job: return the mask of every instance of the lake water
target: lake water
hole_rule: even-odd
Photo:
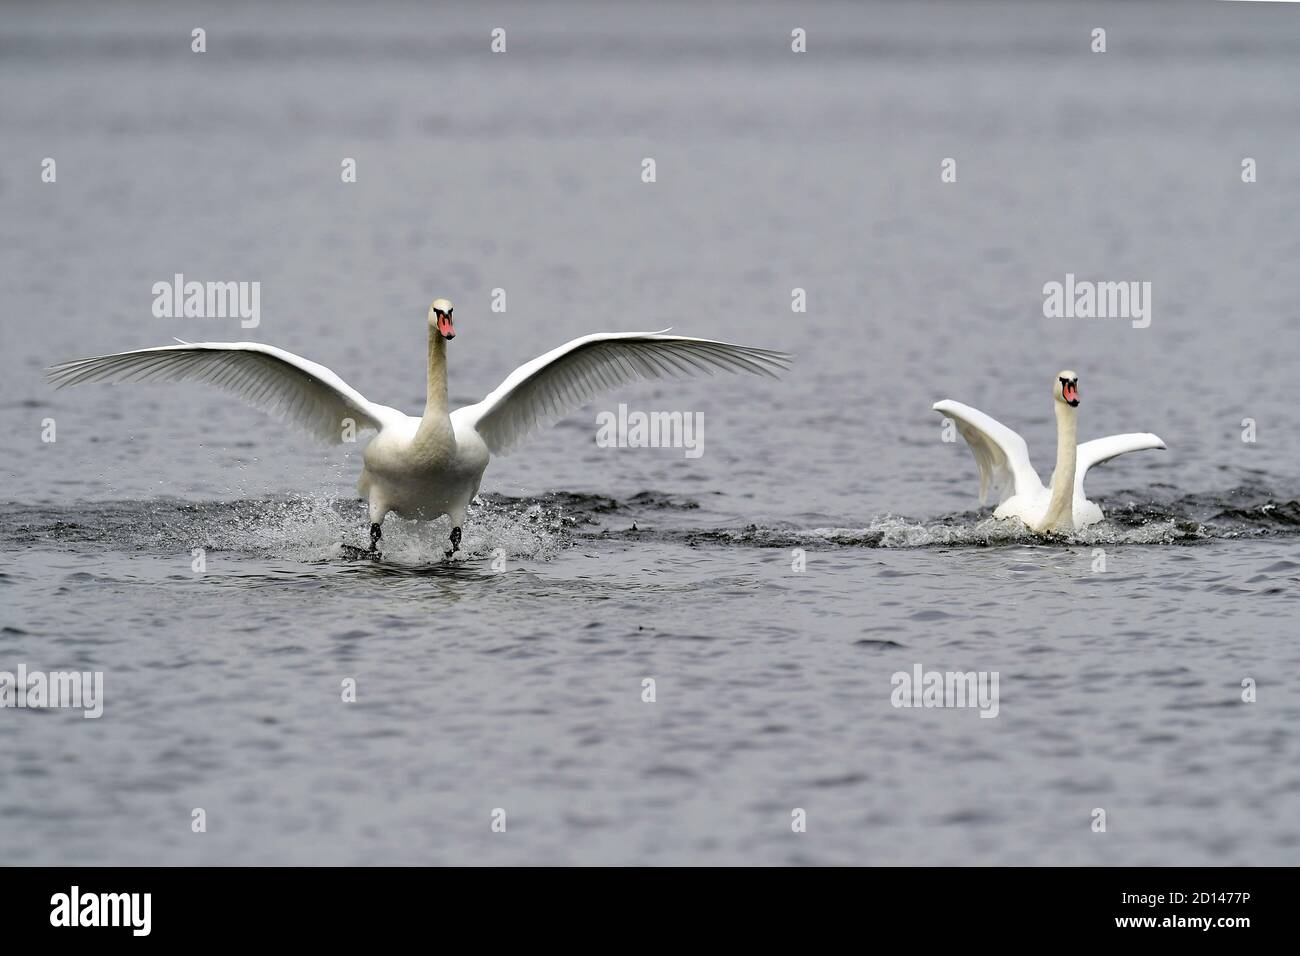
[[[72,16],[58,4],[11,7],[0,22],[0,280],[3,387],[0,393],[0,669],[103,671],[105,712],[0,709],[0,844],[7,864],[1289,864],[1300,860],[1300,474],[1295,407],[1300,332],[1300,22],[1287,4],[903,4],[653,4],[381,5],[119,4]],[[440,295],[456,300],[458,338],[449,346],[452,402],[476,402],[522,362],[584,332],[663,329],[792,351],[796,366],[779,382],[728,377],[635,385],[598,401],[489,467],[459,563],[441,560],[448,527],[389,520],[383,562],[344,561],[340,543],[365,543],[357,445],[323,449],[223,394],[195,385],[47,388],[41,369],[59,360],[190,339],[267,341],[329,366],[371,399],[416,413],[423,407],[425,311]],[[944,443],[934,400],[964,400],[1022,432],[1045,480],[1055,451],[1050,385],[1061,367],[1081,374],[1080,438],[1153,430],[1169,449],[1124,456],[1088,476],[1108,521],[1064,540],[1040,541],[977,510],[978,471],[964,443]],[[151,287],[174,276],[261,282],[261,322],[153,316]],[[1042,285],[1065,277],[1152,282],[1152,320],[1044,318]],[[703,414],[704,451],[597,447],[596,415],[619,406]],[[999,712],[892,706],[893,673],[926,670],[999,673]],[[190,52],[192,28],[207,30],[207,53]],[[790,52],[793,28],[807,29],[807,53]],[[339,181],[344,157],[357,160],[357,183]],[[956,159],[957,182],[940,183],[942,159]],[[489,52],[494,27],[506,29],[506,53]],[[1094,27],[1107,30],[1106,53],[1090,52]]]

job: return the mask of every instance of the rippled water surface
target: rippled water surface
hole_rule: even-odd
[[[0,23],[1,386],[0,669],[103,671],[105,715],[0,709],[0,842],[7,863],[1285,864],[1300,861],[1300,480],[1295,419],[1300,245],[1300,19],[1283,5],[1031,4],[765,5],[389,5],[229,5],[202,11],[209,52],[188,52],[195,11],[164,4],[11,7]],[[447,526],[389,520],[383,561],[347,559],[365,533],[356,447],[322,449],[219,393],[185,385],[48,390],[40,369],[58,360],[185,339],[268,341],[328,365],[370,398],[414,413],[423,406],[425,308],[437,294],[456,300],[459,334],[450,347],[452,401],[476,402],[518,364],[586,331],[664,328],[789,350],[798,361],[780,383],[730,378],[636,385],[573,416],[489,468],[459,563],[442,560]],[[976,510],[977,470],[964,445],[943,443],[935,399],[965,400],[1021,431],[1044,478],[1054,453],[1051,375],[1066,366],[1081,374],[1080,438],[1150,429],[1169,449],[1121,457],[1087,478],[1108,520],[1067,538],[1039,539]],[[1153,282],[1153,322],[1043,319],[1041,288],[1065,275]],[[262,323],[153,317],[151,286],[174,275],[262,282]],[[594,415],[616,405],[703,413],[705,453],[596,447]],[[891,707],[891,674],[924,669],[999,672],[999,712]],[[809,53],[788,53],[792,27],[808,29]],[[1087,52],[1094,25],[1108,28],[1108,53]],[[508,53],[486,52],[494,26],[508,29]],[[938,183],[941,158],[957,158],[958,183]],[[343,156],[358,159],[358,183],[339,183]],[[1257,159],[1259,182],[1240,182],[1242,157]],[[793,287],[807,290],[808,313],[789,312]],[[39,181],[45,156],[58,160],[56,184]],[[645,156],[657,159],[657,183],[639,180]],[[508,290],[507,312],[489,310],[493,288]],[[807,810],[807,833],[790,832],[794,807]],[[207,811],[207,833],[190,832],[193,808]],[[490,831],[493,808],[507,810],[507,833]]]

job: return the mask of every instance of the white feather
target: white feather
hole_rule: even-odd
[[[1030,462],[1026,444],[1021,436],[984,413],[958,402],[946,400],[934,403],[934,409],[954,420],[976,459],[981,479],[980,503],[985,504],[990,483],[999,491],[999,501],[993,515],[998,518],[1020,518],[1030,529],[1041,530],[1055,519],[1050,516],[1052,489],[1044,486]],[[1076,445],[1072,494],[1068,497],[1069,527],[1082,528],[1102,520],[1103,514],[1099,506],[1087,499],[1083,487],[1085,477],[1090,468],[1126,452],[1167,447],[1157,436],[1147,433],[1110,436]],[[1065,424],[1058,416],[1058,451],[1062,442],[1074,442],[1075,426],[1072,414]],[[1054,471],[1051,482],[1058,480]]]
[[[1020,435],[983,412],[955,401],[945,400],[934,404],[933,409],[953,419],[971,449],[980,472],[980,505],[986,504],[990,485],[997,489],[1000,505],[1015,495],[1028,493],[1042,487],[1041,481],[1031,464],[1026,443]]]
[[[447,514],[455,530],[453,549],[492,452],[508,450],[532,430],[590,401],[597,393],[630,381],[721,370],[773,376],[790,365],[784,353],[662,333],[601,333],[577,339],[517,369],[483,402],[446,413],[446,355],[440,327],[431,322],[426,409],[419,419],[368,401],[329,369],[280,349],[255,343],[187,343],[66,362],[47,369],[47,379],[58,387],[97,382],[200,380],[224,389],[257,407],[278,414],[326,441],[340,442],[345,419],[352,419],[358,428],[379,431],[366,445],[358,490],[368,501],[374,546],[378,527],[390,511],[428,521]]]
[[[370,402],[328,368],[281,349],[256,343],[181,343],[177,345],[137,350],[61,363],[46,369],[46,379],[58,388],[95,382],[201,381],[234,394],[248,404],[297,425],[323,442],[341,443],[345,418],[355,422],[357,430],[379,429],[400,412]]]
[[[1083,485],[1086,474],[1093,467],[1126,453],[1143,450],[1166,449],[1165,443],[1156,435],[1149,433],[1126,433],[1092,440],[1078,445],[1075,480],[1075,498],[1085,497]]]
[[[479,403],[456,410],[451,417],[458,430],[467,426],[475,430],[493,454],[505,454],[533,431],[592,401],[598,394],[639,379],[659,379],[719,371],[742,372],[770,376],[789,367],[790,357],[782,352],[662,333],[599,333],[577,338],[515,369],[500,386]]]

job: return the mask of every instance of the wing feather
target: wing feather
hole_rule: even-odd
[[[1156,449],[1164,450],[1168,447],[1159,437],[1151,433],[1126,433],[1092,440],[1078,445],[1076,461],[1075,484],[1076,499],[1084,496],[1083,485],[1086,474],[1093,467],[1128,452]]]
[[[200,381],[233,394],[248,404],[300,426],[322,442],[341,443],[344,419],[353,419],[358,430],[378,429],[402,413],[369,401],[328,368],[281,349],[258,343],[183,343],[65,362],[46,368],[46,379],[57,388],[93,383]]]
[[[712,375],[717,371],[754,374],[773,377],[790,367],[791,357],[783,352],[669,334],[659,333],[599,333],[578,338],[516,369],[482,402],[456,410],[452,417],[456,425],[473,427],[494,454],[505,454],[533,431],[587,404],[600,394],[634,381],[685,377],[701,372]]]
[[[1035,491],[1043,486],[1030,461],[1026,444],[1020,435],[983,412],[958,402],[945,400],[934,404],[933,409],[954,420],[973,453],[980,472],[980,505],[986,503],[990,484],[997,490],[1000,504],[1015,495]]]

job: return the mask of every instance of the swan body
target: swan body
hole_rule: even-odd
[[[790,357],[782,352],[666,333],[598,333],[577,338],[519,367],[482,402],[448,411],[446,344],[455,337],[451,302],[438,298],[428,312],[428,374],[426,408],[418,418],[368,400],[328,368],[281,349],[258,343],[184,343],[65,362],[46,369],[47,379],[57,387],[99,382],[195,380],[215,385],[302,428],[320,440],[337,444],[367,429],[376,433],[365,447],[358,492],[368,502],[372,552],[376,552],[387,513],[426,521],[449,515],[452,526],[450,555],[460,548],[461,527],[492,455],[508,453],[533,431],[590,402],[602,392],[639,379],[661,379],[699,372],[742,372],[772,377],[789,366]]]
[[[1017,433],[981,411],[950,399],[934,403],[933,409],[953,420],[973,453],[980,473],[980,504],[986,503],[991,485],[1000,498],[993,517],[1003,519],[1018,518],[1035,533],[1066,532],[1094,524],[1104,519],[1101,508],[1085,496],[1084,479],[1091,468],[1126,452],[1167,448],[1164,442],[1152,433],[1128,433],[1077,443],[1078,376],[1072,371],[1059,372],[1054,388],[1058,438],[1057,462],[1049,484],[1044,486],[1031,464],[1025,440]]]

